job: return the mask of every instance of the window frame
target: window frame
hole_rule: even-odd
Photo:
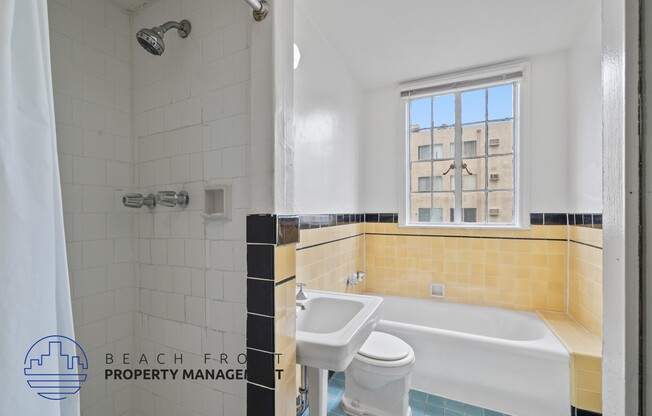
[[[529,182],[528,172],[524,167],[529,165],[530,87],[530,62],[525,60],[478,68],[466,71],[443,75],[417,81],[400,84],[399,92],[424,88],[443,86],[453,83],[473,83],[473,81],[520,71],[522,76],[516,86],[514,108],[514,185],[514,208],[513,223],[509,224],[501,223],[426,223],[412,222],[410,218],[410,146],[409,99],[415,96],[400,98],[400,125],[403,142],[401,146],[402,150],[399,154],[401,158],[400,168],[403,179],[400,183],[399,208],[399,226],[415,228],[470,228],[493,229],[530,229],[529,206],[529,188],[523,185]],[[505,84],[505,80],[489,83],[479,83],[462,88],[444,89],[433,94],[423,94],[423,96],[437,95]]]

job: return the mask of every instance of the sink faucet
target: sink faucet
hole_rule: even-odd
[[[297,283],[296,286],[299,287],[299,290],[297,294],[296,295],[296,300],[299,301],[304,301],[308,299],[304,292],[303,291],[303,287],[307,286],[307,284],[305,283]]]

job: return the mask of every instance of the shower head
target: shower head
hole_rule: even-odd
[[[165,49],[165,44],[163,40],[165,32],[173,28],[176,28],[180,37],[184,38],[188,36],[191,30],[191,25],[189,21],[184,19],[180,22],[171,21],[163,24],[163,25],[154,27],[150,29],[144,28],[138,31],[136,36],[140,45],[151,54],[158,56],[162,55]]]

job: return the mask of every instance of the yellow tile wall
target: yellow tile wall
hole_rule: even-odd
[[[366,223],[366,252],[365,257],[367,277],[366,288],[368,292],[419,298],[430,298],[429,286],[433,281],[446,283],[446,301],[460,302],[532,311],[540,309],[564,311],[566,306],[567,242],[567,226],[532,226],[532,230],[458,230],[400,228],[395,224]]]
[[[602,339],[602,311],[603,307],[602,284],[602,230],[575,226],[570,226],[569,258],[569,314],[598,338]]]
[[[315,229],[300,230],[300,242],[297,246],[296,257],[296,270],[297,282],[307,283],[309,289],[354,293],[364,293],[364,285],[361,281],[357,286],[347,286],[345,282],[346,278],[355,272],[364,270],[364,223],[346,225]]]
[[[602,349],[601,341],[569,315],[564,313],[559,313],[540,311],[537,313],[551,329],[569,352],[571,368],[571,404],[577,408],[594,412],[601,413],[602,405],[601,377]]]
[[[291,279],[274,287],[275,315],[275,352],[281,354],[274,368],[283,370],[280,379],[276,379],[275,392],[275,415],[290,415],[295,413],[296,381],[295,373],[296,361],[296,343],[295,339],[296,327],[295,288],[296,279]],[[287,278],[295,275],[296,244],[275,247],[275,279],[277,283]]]

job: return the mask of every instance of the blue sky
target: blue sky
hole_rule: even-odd
[[[489,120],[512,117],[513,103],[512,84],[488,88]],[[484,89],[462,92],[462,123],[485,121]],[[434,125],[439,126],[443,124],[454,125],[454,94],[434,97]],[[429,127],[431,123],[431,97],[411,101],[410,115],[411,119],[410,125],[419,124],[421,128]]]

